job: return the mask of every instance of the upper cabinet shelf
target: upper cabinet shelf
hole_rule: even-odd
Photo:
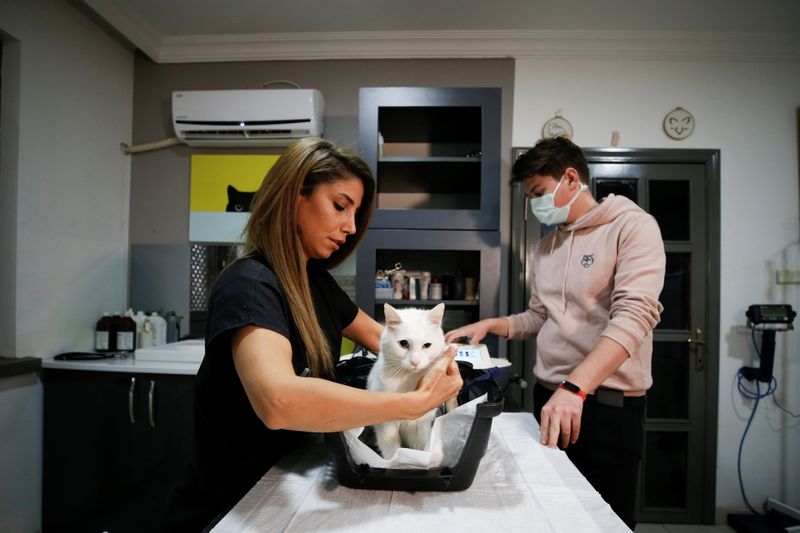
[[[359,133],[359,151],[376,176],[377,200],[371,227],[387,229],[466,229],[499,230],[501,90],[497,88],[418,88],[391,87],[387,88],[362,88],[360,92]]]
[[[470,163],[477,164],[481,162],[480,158],[470,157],[424,157],[402,156],[384,156],[379,158],[379,163],[422,163],[426,162],[433,163]]]

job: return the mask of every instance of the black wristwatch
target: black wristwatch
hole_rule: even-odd
[[[564,389],[580,397],[584,402],[586,399],[586,393],[580,389],[580,387],[572,383],[567,380],[565,380],[560,384],[560,388]]]

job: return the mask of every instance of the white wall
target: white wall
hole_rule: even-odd
[[[512,143],[516,146],[529,146],[541,137],[541,125],[559,109],[574,127],[574,142],[585,147],[609,146],[612,130],[620,131],[620,146],[656,148],[701,148],[721,150],[721,298],[719,303],[720,337],[719,415],[717,482],[717,508],[743,508],[736,473],[737,448],[753,402],[742,400],[736,391],[734,377],[739,366],[753,364],[749,336],[736,328],[745,324],[745,309],[752,303],[788,303],[800,309],[800,289],[796,286],[776,285],[774,271],[782,262],[800,270],[798,203],[798,109],[800,105],[800,66],[796,63],[749,63],[731,62],[540,60],[517,60]],[[743,457],[743,473],[748,500],[759,508],[768,495],[800,507],[800,435],[797,422],[784,417],[771,400],[761,402],[746,441]],[[800,410],[800,365],[798,332],[778,334],[775,372],[780,384],[777,399],[796,413]],[[693,113],[698,127],[685,141],[671,141],[662,131],[663,115],[678,105]]]
[[[87,350],[93,348],[93,325],[103,310],[122,310],[126,303],[130,161],[119,149],[120,142],[130,142],[132,123],[133,55],[63,0],[13,0],[0,3],[0,30],[19,41],[19,99],[14,110],[19,116],[16,189],[16,296],[14,314],[2,313],[4,324],[15,320],[15,352],[7,355],[45,357],[68,349]],[[12,262],[14,255],[3,258]]]
[[[0,250],[4,266],[0,270],[0,288],[5,288],[0,307],[0,355],[47,357],[66,350],[90,350],[93,346],[93,327],[104,309],[121,309],[126,305],[130,161],[119,150],[119,142],[130,142],[132,123],[133,55],[63,0],[5,0],[0,3],[0,35],[4,41],[0,194],[4,196]],[[3,385],[0,428],[5,428],[0,454],[0,531],[36,532],[41,526],[41,455],[42,443],[41,386],[34,382],[23,387]],[[16,74],[7,77],[9,65]]]

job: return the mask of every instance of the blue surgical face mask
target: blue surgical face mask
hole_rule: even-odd
[[[582,191],[588,190],[588,185],[581,183],[579,190],[567,204],[561,207],[554,206],[554,198],[556,193],[563,182],[565,176],[562,176],[558,184],[553,192],[545,194],[539,197],[535,197],[530,199],[531,210],[535,217],[543,224],[549,225],[562,224],[566,222],[568,218],[570,207],[578,197]]]

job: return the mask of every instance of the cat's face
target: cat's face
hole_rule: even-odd
[[[386,326],[381,338],[381,355],[387,365],[398,366],[409,372],[421,372],[440,357],[446,345],[441,325],[445,304],[440,304],[430,310],[418,309],[396,309],[385,303],[384,308],[386,320]]]
[[[227,185],[228,203],[226,206],[226,212],[249,212],[251,209],[251,205],[255,192],[240,191],[231,185]]]

